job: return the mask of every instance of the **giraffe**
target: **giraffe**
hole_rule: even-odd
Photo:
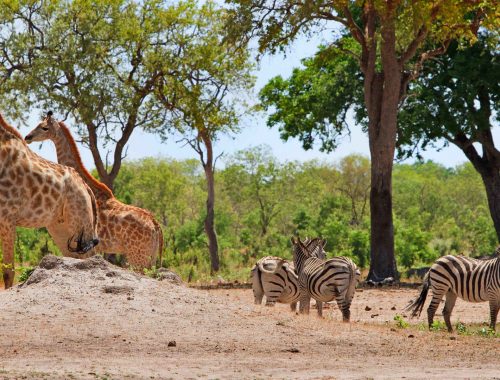
[[[140,271],[155,264],[158,252],[160,256],[160,266],[163,247],[163,233],[160,225],[150,212],[141,208],[125,204],[116,199],[110,189],[91,175],[84,166],[74,139],[64,122],[57,122],[50,111],[39,125],[25,137],[27,143],[38,141],[50,140],[54,142],[56,148],[58,163],[72,167],[76,170],[90,187],[96,196],[98,207],[98,234],[100,238],[100,243],[98,249],[100,253],[119,253],[125,256],[129,265],[134,269]]]
[[[93,249],[98,243],[96,231],[97,217],[96,200],[91,190],[74,169],[47,161],[30,150],[19,132],[5,121],[0,113],[0,238],[2,242],[3,260],[3,279],[6,290],[14,284],[14,249],[16,226],[37,228],[46,227],[58,247],[64,255],[79,258],[89,257],[95,253]]]

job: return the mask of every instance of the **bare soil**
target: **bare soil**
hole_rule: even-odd
[[[342,324],[340,312],[333,305],[325,311],[325,318],[318,320],[313,309],[310,316],[301,316],[289,311],[288,305],[277,305],[271,308],[253,304],[251,289],[227,290],[199,290],[165,281],[158,281],[117,268],[97,257],[86,260],[50,257],[45,259],[26,283],[0,293],[0,379],[167,379],[172,378],[281,379],[500,379],[500,339],[429,331],[421,327],[424,315],[406,328],[398,328],[393,318],[419,291],[415,289],[364,289],[356,293],[352,307],[352,323]],[[488,304],[467,304],[459,299],[451,319],[468,324],[485,322],[488,318]]]

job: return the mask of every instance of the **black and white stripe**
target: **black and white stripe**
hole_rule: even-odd
[[[292,311],[295,311],[297,302],[299,297],[298,279],[294,269],[293,263],[278,257],[268,256],[258,261],[252,270],[252,287],[254,295],[255,304],[261,304],[265,294],[266,298],[266,306],[274,306],[275,302],[285,303],[289,303]]]
[[[300,295],[298,283],[298,277],[295,271],[294,263],[278,257],[268,256],[259,260],[252,269],[252,286],[255,304],[261,304],[265,294],[266,298],[266,306],[273,306],[276,302],[283,303],[289,303],[292,311],[296,311],[296,306]],[[305,244],[312,250],[314,255],[324,258],[326,254],[323,249],[322,240],[317,239],[306,239]],[[322,310],[322,303],[317,303],[318,310]]]
[[[350,306],[355,292],[355,288],[359,280],[360,273],[353,261],[346,257],[337,257],[327,260],[318,258],[313,256],[307,246],[305,246],[301,240],[292,238],[294,262],[298,278],[300,294],[300,313],[309,313],[309,302],[311,297],[320,302],[329,302],[335,299],[342,313],[344,322],[350,321]]]
[[[443,309],[443,316],[449,332],[453,330],[449,319],[458,296],[468,302],[484,302],[489,301],[490,309],[490,327],[494,331],[498,312],[500,308],[500,257],[487,260],[481,260],[460,256],[449,256],[440,257],[431,267],[424,278],[423,288],[418,298],[411,302],[405,310],[412,310],[412,317],[419,316],[423,308],[429,289],[432,289],[432,299],[427,311],[429,327],[431,327],[435,313],[442,299],[446,295],[445,305]]]

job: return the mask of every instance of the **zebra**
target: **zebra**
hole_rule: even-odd
[[[490,328],[495,331],[497,315],[500,308],[500,257],[484,260],[465,257],[448,255],[440,258],[433,264],[425,276],[422,289],[420,295],[404,309],[412,312],[411,317],[420,316],[429,290],[432,289],[432,299],[427,311],[429,329],[432,325],[435,313],[444,295],[446,295],[445,305],[443,309],[443,316],[449,332],[453,331],[450,319],[457,297],[469,302],[482,302],[489,301],[490,311]]]
[[[277,302],[290,304],[291,311],[296,311],[296,306],[300,296],[299,292],[298,279],[293,262],[278,257],[270,256],[266,256],[258,261],[252,269],[252,286],[255,304],[261,304],[264,294],[266,297],[266,306],[273,306]],[[324,241],[318,238],[310,239],[306,238],[305,243],[318,257],[325,258],[326,254],[323,249],[324,245]],[[322,314],[322,303],[317,301],[318,314]]]
[[[353,261],[346,257],[337,257],[327,260],[313,256],[310,249],[298,238],[292,237],[293,251],[294,262],[298,276],[300,295],[300,313],[309,314],[309,302],[311,297],[320,302],[329,302],[335,299],[342,313],[344,322],[350,322],[350,306],[355,292],[355,288],[360,278],[360,273]]]

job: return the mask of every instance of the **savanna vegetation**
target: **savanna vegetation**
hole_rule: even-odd
[[[152,210],[163,226],[166,238],[164,265],[180,272],[187,281],[220,274],[225,278],[245,279],[255,258],[268,254],[289,257],[289,235],[320,235],[328,239],[328,252],[352,256],[359,266],[369,269],[368,278],[374,281],[398,277],[397,263],[401,269],[430,264],[436,257],[450,252],[479,256],[492,253],[500,235],[500,156],[490,133],[498,118],[498,15],[496,2],[354,1],[314,2],[227,0],[225,5],[216,1],[107,0],[103,1],[58,0],[42,1],[6,1],[0,9],[0,107],[11,119],[23,122],[33,109],[53,109],[60,118],[71,118],[74,133],[92,153],[97,175],[121,200]],[[279,129],[283,140],[296,136],[307,150],[314,146],[332,152],[349,132],[350,119],[362,125],[369,137],[370,158],[355,156],[324,162],[278,162],[269,148],[261,145],[225,158],[217,171],[214,147],[222,134],[237,134],[242,115],[257,109],[268,111],[268,126]],[[334,30],[314,56],[305,60],[289,78],[275,77],[260,91],[260,107],[251,107],[254,61],[251,41],[257,41],[259,55],[288,49],[297,36]],[[146,158],[135,163],[125,160],[129,139],[138,128],[154,134],[162,140],[174,137],[196,153],[197,161]],[[459,146],[471,164],[448,169],[434,163],[394,164],[394,156],[417,157],[419,150],[445,141]],[[19,261],[35,264],[44,253],[57,250],[44,231],[21,230],[16,248]]]
[[[215,211],[216,228],[220,247],[220,275],[226,280],[247,280],[250,268],[258,258],[268,254],[290,258],[289,237],[295,233],[304,236],[322,235],[328,240],[327,249],[330,255],[347,255],[363,268],[369,268],[369,159],[352,154],[336,162],[278,162],[268,147],[261,146],[240,152],[223,160],[224,167],[216,172],[216,190],[219,196]],[[480,177],[470,163],[450,169],[432,162],[410,164],[396,164],[394,171],[394,208],[396,257],[402,274],[408,269],[428,265],[441,255],[462,253],[473,256],[490,255],[497,245],[496,235],[488,210],[486,195]],[[115,193],[121,200],[152,210],[164,227],[166,246],[162,264],[178,272],[186,281],[208,280],[210,276],[210,260],[207,254],[207,240],[204,230],[204,220],[206,191],[203,171],[197,160],[178,161],[166,158],[146,158],[138,161],[125,161],[115,182]],[[16,246],[17,260],[27,266],[36,264],[43,255],[57,250],[44,231],[21,229]]]

